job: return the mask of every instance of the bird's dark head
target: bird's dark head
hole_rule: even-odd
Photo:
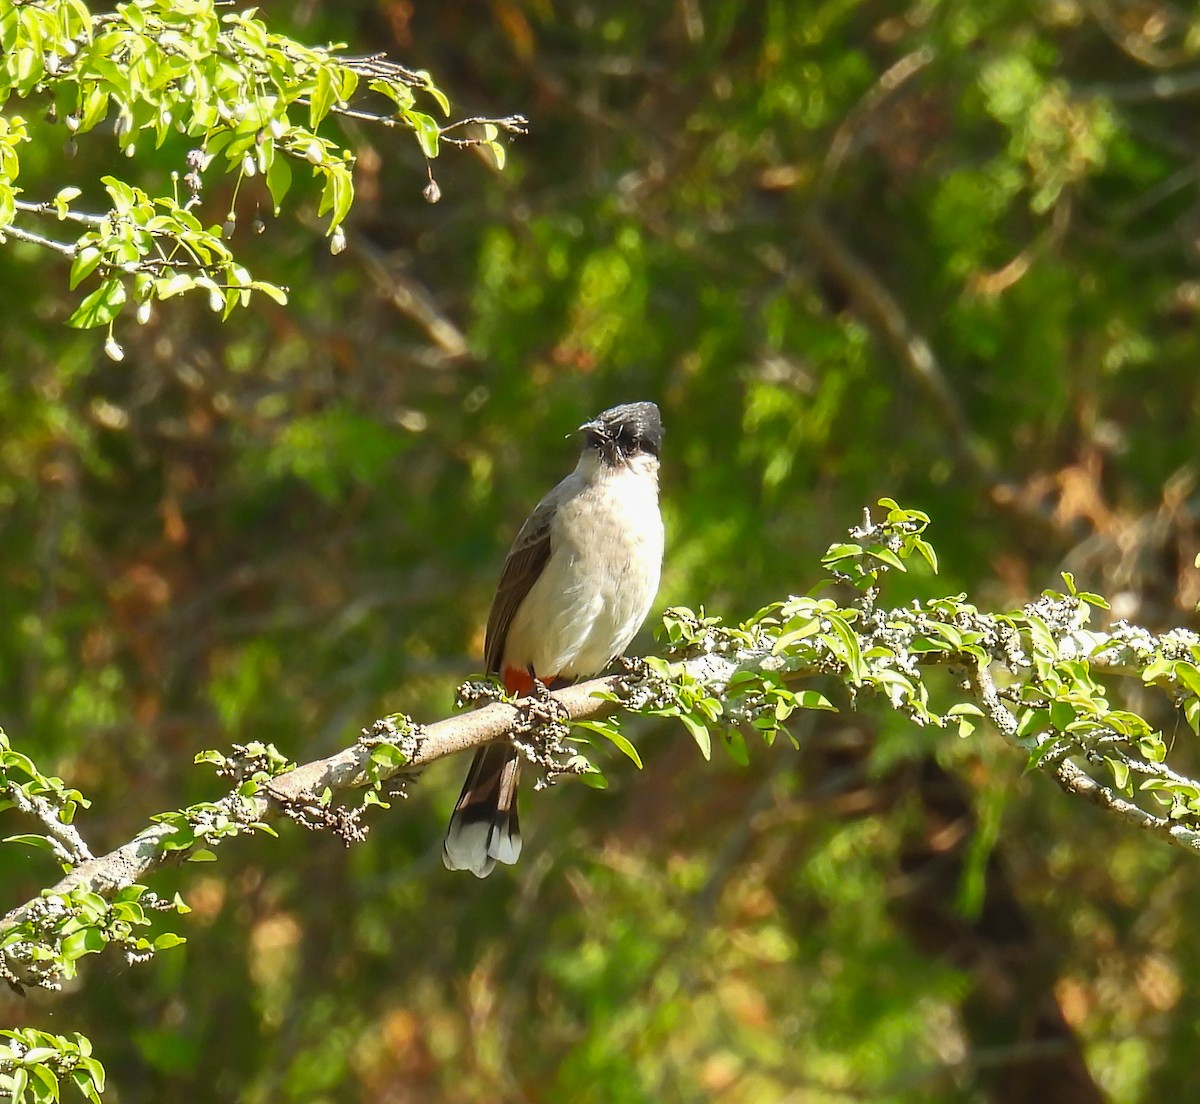
[[[598,451],[603,458],[611,463],[626,461],[636,456],[647,455],[657,459],[660,453],[663,433],[659,409],[653,402],[636,402],[616,406],[606,410],[580,427],[588,446]]]

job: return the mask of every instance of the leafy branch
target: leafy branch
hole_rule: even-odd
[[[72,153],[80,137],[104,127],[127,157],[148,144],[159,150],[176,134],[187,137],[189,148],[177,158],[169,192],[152,195],[111,174],[100,179],[110,204],[104,214],[75,209],[83,190],[71,185],[42,200],[22,199],[20,147],[33,138],[27,117],[0,114],[0,241],[10,238],[71,257],[71,288],[98,279],[68,321],[76,327],[108,327],[108,355],[121,359],[112,324],[127,306],[134,305],[139,323],[149,320],[151,304],[191,290],[205,293],[213,310],[227,315],[258,292],[284,303],[286,288],[251,276],[229,243],[237,224],[237,202],[243,183],[260,176],[277,216],[292,188],[294,168],[307,169],[320,186],[317,216],[326,216],[331,251],[345,248],[343,224],[354,201],[353,154],[323,130],[329,118],[339,116],[410,131],[427,161],[438,156],[440,144],[487,147],[501,168],[506,156],[501,134],[525,133],[523,117],[461,119],[440,124],[432,112],[450,116],[450,102],[425,71],[406,68],[379,55],[350,57],[341,45],[310,47],[272,31],[251,12],[220,11],[218,0],[132,0],[110,13],[93,13],[82,0],[31,0],[0,4],[0,107],[21,99],[67,131],[66,152]],[[228,209],[202,221],[204,175],[213,165],[235,183]],[[43,229],[46,223],[87,228],[74,237]],[[432,202],[440,195],[431,174],[424,194]]]
[[[556,761],[538,751],[537,733],[569,721],[575,728],[607,740],[640,765],[639,754],[621,730],[621,715],[677,716],[708,758],[716,736],[736,761],[746,762],[751,732],[772,743],[797,710],[834,710],[827,694],[801,682],[839,683],[851,707],[874,695],[917,725],[943,728],[966,738],[984,718],[1027,757],[1029,767],[1050,774],[1064,787],[1175,844],[1200,852],[1200,783],[1167,764],[1168,743],[1161,729],[1136,712],[1113,705],[1100,677],[1130,678],[1165,691],[1165,701],[1195,734],[1200,723],[1200,636],[1179,628],[1158,636],[1122,622],[1102,630],[1089,626],[1100,596],[1076,591],[1069,575],[1065,593],[1049,592],[1016,612],[984,614],[959,595],[890,608],[879,605],[881,585],[891,571],[906,571],[914,558],[929,570],[937,566],[936,552],[923,535],[929,518],[885,499],[881,521],[869,516],[824,557],[829,585],[852,585],[858,596],[844,606],[828,596],[795,596],[768,606],[737,627],[678,607],[663,616],[669,654],[628,662],[625,672],[554,692],[551,711],[528,699],[503,700],[420,727],[398,715],[375,722],[352,747],[298,767],[267,745],[199,755],[236,784],[225,798],[165,815],[125,845],[97,859],[63,847],[54,830],[43,844],[65,864],[67,875],[37,900],[13,909],[0,924],[0,947],[11,948],[33,905],[83,892],[111,898],[169,860],[209,861],[221,840],[252,830],[266,832],[279,817],[335,831],[349,842],[362,836],[359,815],[368,804],[386,805],[387,785],[438,759],[493,740],[513,739],[545,769]],[[47,818],[30,804],[33,798],[72,812],[83,800],[59,780],[41,777],[29,759],[4,745],[4,776],[10,803]],[[940,667],[956,675],[955,687],[933,685],[928,675]],[[338,806],[347,793],[366,789],[366,801],[347,812]],[[1134,803],[1139,794],[1162,808],[1157,816]],[[1098,765],[1108,771],[1104,782],[1088,773]]]
[[[1200,635],[1178,628],[1158,636],[1122,622],[1096,629],[1090,619],[1106,603],[1064,574],[1065,592],[1049,591],[1017,611],[984,614],[959,594],[889,608],[879,603],[888,573],[937,569],[936,551],[924,536],[929,517],[884,498],[877,518],[870,513],[822,558],[828,578],[812,593],[775,602],[736,627],[680,607],[663,615],[667,654],[627,662],[622,673],[532,698],[508,699],[490,683],[466,683],[462,704],[490,703],[422,727],[399,715],[377,720],[350,748],[298,767],[268,744],[197,755],[233,784],[226,797],[157,816],[138,836],[106,855],[93,858],[71,823],[86,799],[59,779],[46,776],[0,734],[0,805],[23,810],[47,829],[7,840],[49,849],[66,872],[58,882],[0,919],[0,975],[14,985],[57,986],[76,972],[78,959],[116,943],[134,963],[183,941],[176,933],[142,934],[154,911],[187,911],[182,900],[163,901],[141,881],[168,861],[213,861],[220,842],[249,831],[266,832],[281,818],[355,842],[365,836],[364,811],[404,792],[404,780],[430,762],[491,741],[510,739],[548,780],[568,772],[600,785],[604,780],[573,745],[604,739],[640,766],[640,756],[620,725],[626,715],[677,716],[707,759],[718,741],[737,763],[747,763],[754,732],[770,745],[798,710],[837,710],[827,691],[839,684],[843,704],[854,707],[874,696],[915,724],[969,736],[986,720],[1023,756],[1029,769],[1050,775],[1064,790],[1171,844],[1200,854],[1200,782],[1167,763],[1168,741],[1151,719],[1113,702],[1102,679],[1127,679],[1162,690],[1166,716],[1182,719],[1194,735],[1200,725]],[[0,1086],[36,1085],[32,1076],[0,1050]],[[50,1047],[39,1083],[48,1087],[64,1051]],[[852,598],[843,604],[820,591],[846,587]],[[953,679],[933,680],[934,670],[945,670]]]

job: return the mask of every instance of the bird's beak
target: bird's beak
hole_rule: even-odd
[[[601,423],[593,420],[584,423],[579,426],[577,431],[583,433],[591,432],[599,435],[603,435],[603,427]]]

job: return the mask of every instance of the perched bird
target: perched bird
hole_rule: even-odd
[[[531,694],[536,680],[547,686],[597,674],[623,653],[642,624],[657,593],[665,540],[658,500],[658,473],[662,431],[659,409],[653,402],[637,402],[612,407],[578,428],[585,440],[576,468],[540,501],[519,531],[506,560],[488,619],[485,641],[486,671],[500,675],[509,693]],[[446,866],[487,877],[497,862],[515,864],[522,849],[516,802],[520,760],[512,744],[505,742],[482,746],[476,753],[448,828],[442,855]]]

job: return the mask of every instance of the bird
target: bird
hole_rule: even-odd
[[[578,427],[584,441],[576,468],[542,498],[521,527],[506,558],[487,621],[484,656],[487,674],[499,676],[509,694],[526,695],[600,673],[624,652],[643,623],[657,594],[664,552],[664,531],[659,504],[658,471],[663,432],[659,408],[651,401],[615,405]],[[515,864],[522,848],[516,799],[521,759],[511,742],[496,742],[478,748],[448,826],[443,848],[443,862],[449,870],[469,870],[481,879],[491,873],[497,863]]]

